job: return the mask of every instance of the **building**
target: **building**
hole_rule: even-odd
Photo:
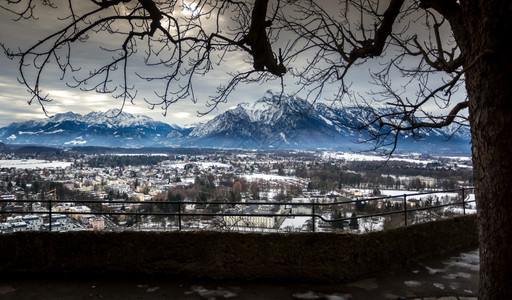
[[[100,231],[105,229],[105,222],[103,218],[101,217],[95,217],[89,219],[89,224],[92,228],[92,230],[96,231]]]
[[[73,222],[71,218],[65,215],[61,214],[54,214],[51,219],[52,225],[52,230],[58,231],[69,231],[74,229],[74,225]],[[55,223],[56,224],[60,224],[58,226],[59,229],[57,230],[57,227],[53,228]]]
[[[12,224],[8,222],[2,222],[4,223],[0,223],[0,232],[4,233],[8,233],[12,232]]]
[[[224,216],[223,218],[225,226],[232,227],[246,227],[267,228],[275,228],[276,224],[276,217],[272,216],[260,216],[249,215],[245,216]]]
[[[51,225],[51,231],[63,231],[63,227],[61,223],[57,222],[52,222]],[[49,231],[50,229],[50,223],[44,223],[42,227],[41,225],[41,230],[44,231]]]
[[[303,204],[299,204],[287,205],[286,208],[290,209],[291,214],[298,214],[311,215],[312,213],[312,202],[314,201],[308,198],[292,198],[292,203],[301,203]]]
[[[41,226],[44,224],[43,219],[42,217],[34,215],[27,215],[23,217],[22,216],[23,223],[24,221],[27,225],[27,230],[30,230],[35,231],[40,230]]]
[[[0,195],[0,200],[5,201],[10,201],[15,202],[16,200],[16,198],[14,194],[3,194],[5,195]]]
[[[91,210],[88,206],[82,205],[78,205],[80,206],[73,206],[69,208],[69,212],[71,212],[70,217],[76,220],[80,220],[82,215],[86,214],[91,212]]]
[[[268,228],[270,229],[279,227],[282,222],[284,218],[280,216],[271,216],[277,214],[282,214],[283,210],[283,206],[276,205],[273,207],[259,207],[256,205],[251,205],[242,212],[248,215],[240,216],[224,216],[223,219],[225,226],[245,227]]]
[[[15,223],[11,223],[12,227],[12,232],[16,232],[27,231],[28,229],[27,223],[23,222],[13,222]]]

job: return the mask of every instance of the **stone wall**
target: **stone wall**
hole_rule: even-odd
[[[57,273],[119,275],[139,274],[221,279],[233,278],[242,279],[277,279],[327,281],[349,280],[362,275],[394,266],[400,266],[421,258],[432,257],[477,245],[476,216],[472,215],[362,235],[326,233],[297,233],[275,234],[220,232],[207,231],[185,232],[73,232],[65,233],[43,232],[28,232],[0,235],[0,275],[25,273]]]

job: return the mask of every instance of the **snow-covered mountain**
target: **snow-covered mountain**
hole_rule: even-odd
[[[318,114],[315,108],[308,102],[295,97],[284,97],[280,99],[276,96],[268,93],[265,97],[253,103],[241,103],[233,109],[229,110],[206,123],[195,128],[190,134],[187,139],[196,145],[200,141],[202,145],[241,148],[308,149],[331,147],[343,141],[344,137],[339,133],[336,127],[323,120]]]
[[[50,146],[92,146],[125,147],[165,146],[269,149],[304,149],[363,150],[371,148],[372,144],[359,142],[368,139],[369,134],[346,127],[341,124],[361,124],[367,117],[361,109],[332,107],[323,103],[312,104],[294,96],[277,96],[268,91],[263,98],[251,103],[242,103],[207,122],[193,127],[182,128],[153,120],[146,116],[114,111],[94,112],[84,115],[69,112],[42,120],[13,123],[6,127],[0,128],[0,142],[7,144],[32,144]],[[450,127],[420,132],[423,138],[418,141],[407,134],[399,135],[399,150],[422,152],[433,152],[470,153],[470,136],[468,128],[463,128],[454,134],[448,143],[446,138],[457,128]],[[378,128],[377,124],[370,129],[378,132],[386,128]]]
[[[264,97],[253,103],[242,103],[234,108],[223,113],[206,123],[196,127],[184,141],[183,145],[199,145],[211,147],[246,148],[279,149],[319,149],[323,148],[343,150],[358,150],[369,149],[372,145],[368,143],[360,143],[369,139],[369,134],[348,127],[343,125],[349,124],[356,126],[363,123],[367,117],[359,108],[341,108],[330,106],[320,102],[313,104],[296,97],[283,97],[267,92]],[[399,149],[427,152],[431,151],[444,152],[459,152],[470,153],[470,137],[469,130],[465,128],[455,131],[455,126],[442,129],[435,129],[419,132],[424,138],[417,140],[406,134],[399,136]],[[375,126],[371,130],[377,131],[386,129]],[[448,143],[446,140],[455,132]]]
[[[47,119],[13,123],[6,127],[0,128],[0,141],[9,144],[32,144],[52,146],[75,146],[79,145],[86,146],[129,147],[154,146],[172,146],[175,138],[181,138],[184,132],[188,134],[187,130],[173,127],[165,123],[155,121],[146,116],[110,110],[106,112],[93,112],[83,115],[70,112],[59,114]]]

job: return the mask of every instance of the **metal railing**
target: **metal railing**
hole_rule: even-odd
[[[87,200],[0,200],[0,217],[10,214],[19,215],[44,215],[48,221],[48,230],[52,231],[53,217],[58,214],[63,215],[126,216],[134,216],[138,219],[144,216],[150,216],[177,217],[177,230],[184,230],[184,218],[197,217],[223,218],[228,217],[272,217],[276,218],[311,217],[311,228],[313,232],[317,231],[317,220],[329,224],[335,222],[348,222],[354,220],[404,214],[403,225],[408,226],[408,217],[416,212],[432,210],[448,207],[462,207],[462,215],[466,215],[466,206],[476,201],[465,199],[473,188],[426,192],[389,196],[356,199],[344,201],[325,202],[319,202],[317,197],[312,197],[310,202],[277,201],[257,202],[239,202],[221,201],[209,202],[187,201],[129,201],[113,200],[109,201]],[[349,217],[339,218],[327,218],[320,213],[327,208],[334,209],[339,206],[346,205],[355,205],[362,202],[366,203],[379,202],[384,205],[393,202],[393,207],[388,211],[366,214],[361,214]],[[259,213],[229,212],[229,208],[240,206],[251,206],[249,205],[287,207],[299,206],[311,208],[311,213]],[[460,195],[454,202],[434,204],[425,202],[421,205],[413,205],[409,203],[416,197],[444,193],[456,193]],[[93,211],[56,211],[54,205],[74,202],[74,205],[101,205],[103,210]],[[38,203],[47,207],[45,211],[30,210],[25,207],[18,211],[7,210],[4,204],[8,203],[23,204],[31,204]],[[103,205],[113,205],[137,205],[140,208],[127,211],[110,211],[104,210]],[[188,211],[184,209],[188,205],[193,205],[197,207],[220,206],[224,208],[224,212],[205,212],[200,209],[193,211]],[[174,209],[163,209],[168,211],[153,211],[155,206],[169,206]]]

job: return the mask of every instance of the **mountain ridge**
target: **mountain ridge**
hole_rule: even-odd
[[[234,107],[195,127],[172,126],[166,123],[154,120],[148,116],[110,110],[106,112],[93,112],[83,115],[71,112],[56,115],[52,118],[13,123],[0,129],[0,142],[8,144],[28,144],[69,147],[74,146],[137,147],[152,147],[156,146],[173,147],[273,149],[304,150],[329,149],[338,150],[364,150],[372,147],[369,143],[360,143],[369,137],[365,133],[350,129],[342,124],[358,123],[364,117],[357,108],[341,108],[327,105],[321,102],[312,103],[294,96],[280,96],[268,91],[263,97],[254,102],[243,102]],[[454,134],[450,142],[444,142],[454,128],[441,130],[436,129],[424,132],[422,140],[416,140],[407,135],[399,135],[399,149],[410,151],[430,151],[434,149],[443,152],[470,153],[470,139],[469,130],[462,130]]]
[[[299,98],[276,95],[268,90],[264,97],[253,103],[242,103],[207,122],[195,128],[189,136],[202,141],[202,145],[209,146],[256,148],[314,149],[325,148],[340,150],[365,150],[372,146],[363,142],[369,139],[368,134],[349,128],[345,124],[351,124],[355,127],[362,122],[365,116],[361,113],[361,109],[354,107],[338,107],[319,102],[313,104]],[[408,151],[420,148],[435,148],[442,152],[470,152],[469,142],[470,138],[469,130],[464,128],[456,132],[457,127],[453,126],[442,129],[422,130],[423,140],[417,140],[409,134],[399,135],[399,147]],[[371,130],[378,132],[381,128],[374,126]],[[451,136],[451,142],[443,142]]]

